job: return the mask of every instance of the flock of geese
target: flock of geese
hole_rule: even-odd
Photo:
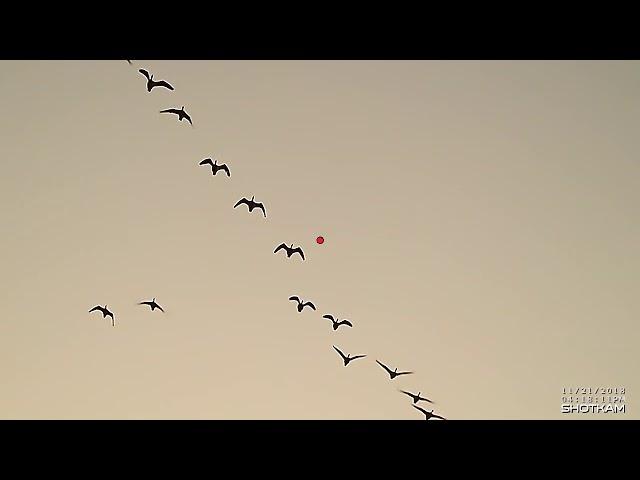
[[[435,419],[445,420],[442,416],[434,414],[433,409],[429,411],[417,405],[420,402],[435,403],[431,400],[422,396],[420,391],[416,394],[403,390],[398,390],[412,399],[412,406],[423,414],[426,420]],[[140,69],[137,71],[147,79],[146,88],[149,93],[155,88],[164,88],[173,91],[174,87],[165,80],[154,80],[154,76],[144,69]],[[216,176],[218,172],[223,171],[228,177],[232,176],[227,164],[218,164],[216,159],[207,158],[199,162],[199,166],[210,166],[212,175]],[[260,210],[265,218],[267,217],[265,206],[262,202],[256,202],[253,195],[250,199],[243,197],[234,205],[234,209],[241,205],[246,205],[249,213],[256,209]],[[288,246],[283,242],[274,249],[274,255],[283,250],[286,254],[290,259],[294,254],[298,254],[304,262],[305,256],[301,247],[294,247],[293,243]],[[177,115],[177,119],[181,122],[186,119],[193,126],[192,119],[182,105],[181,109],[169,108],[159,111],[163,114],[168,113]],[[346,354],[333,344],[334,350],[339,354],[345,367],[355,360],[364,358],[368,355],[360,354],[356,355]],[[412,371],[400,371],[396,368],[392,369],[376,359],[378,365],[385,370],[391,380],[401,376],[412,374]],[[321,317],[330,320],[334,331],[338,330],[340,326],[353,327],[352,323],[346,319],[336,319],[332,314],[326,314]],[[296,309],[301,314],[306,306],[316,312],[316,306],[310,301],[304,301],[297,296],[290,296],[289,301],[296,302]],[[103,318],[110,317],[112,326],[116,326],[114,315],[106,304],[102,306],[98,305],[89,310],[89,312],[100,312]],[[137,304],[149,307],[152,313],[157,309],[164,313],[164,309],[153,299],[149,301],[142,301]],[[126,61],[132,66],[131,59]]]

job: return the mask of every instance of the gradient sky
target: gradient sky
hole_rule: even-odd
[[[36,419],[422,419],[398,388],[421,392],[436,401],[435,412],[452,419],[559,419],[562,387],[626,387],[627,415],[605,418],[639,418],[633,394],[640,389],[638,275],[640,271],[639,62],[135,61],[120,61],[0,61],[0,84],[4,114],[0,119],[0,210],[3,229],[0,244],[0,417]],[[173,84],[177,90],[147,93],[140,67]],[[232,207],[239,198],[254,195],[266,205],[268,218]],[[212,155],[229,166],[232,177],[214,176],[197,162]],[[308,261],[271,253],[281,241],[303,246]],[[195,127],[158,113],[162,108],[186,106]],[[298,314],[288,297],[296,294],[315,303],[319,311]],[[375,360],[416,373],[391,381]],[[344,367],[332,346],[368,357]],[[325,313],[352,320],[355,328],[333,331]],[[116,327],[89,308],[106,303],[116,316]],[[166,315],[135,304],[153,297],[166,309]]]

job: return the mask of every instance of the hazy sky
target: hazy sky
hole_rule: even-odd
[[[4,114],[0,118],[2,173],[0,177],[0,418],[251,419],[422,419],[400,387],[436,400],[435,412],[453,419],[559,419],[562,387],[626,387],[627,415],[606,418],[639,418],[633,394],[640,389],[639,339],[640,148],[640,62],[136,61],[117,61],[0,61],[0,85]],[[140,67],[173,84],[176,91],[147,91]],[[303,246],[307,261],[271,253],[281,241]],[[232,206],[244,195],[265,203],[268,217]],[[215,157],[230,167],[231,179],[197,165],[204,157]],[[183,105],[193,118],[194,128],[158,111]],[[296,294],[315,303],[319,310],[298,313],[287,297]],[[375,360],[416,373],[391,381]],[[332,346],[368,357],[344,367]],[[332,330],[325,313],[352,320],[355,328]],[[106,303],[116,316],[116,327],[89,308]],[[165,314],[136,304],[153,296],[167,310]]]

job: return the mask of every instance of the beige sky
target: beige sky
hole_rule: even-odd
[[[436,401],[436,413],[455,419],[559,419],[562,387],[626,387],[627,418],[639,418],[633,394],[640,389],[639,347],[640,143],[640,62],[567,62],[135,61],[133,66],[123,61],[0,61],[0,86],[2,91],[0,209],[3,228],[0,243],[0,418],[421,419],[399,388],[420,392]],[[176,90],[147,93],[140,66],[175,85]],[[254,195],[266,205],[268,218],[232,207],[239,198]],[[231,177],[213,176],[197,162],[213,155],[230,167]],[[282,241],[303,246],[308,261],[271,254]],[[157,111],[184,105],[193,118],[193,128]],[[319,307],[299,315],[287,298],[296,293]],[[374,360],[416,373],[390,381]],[[88,308],[106,303],[116,314],[116,328]],[[331,346],[368,357],[345,367]],[[352,320],[355,328],[333,331],[325,313]],[[167,313],[152,312],[135,303],[155,297]],[[324,235],[325,245],[315,245],[315,236]]]

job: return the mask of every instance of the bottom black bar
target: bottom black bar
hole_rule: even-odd
[[[0,420],[0,434],[3,439],[10,439],[13,445],[28,444],[33,447],[42,446],[53,447],[64,437],[66,445],[90,445],[92,449],[102,445],[117,445],[122,448],[127,445],[152,447],[161,445],[182,448],[196,447],[204,443],[209,446],[212,439],[223,439],[226,445],[259,443],[265,448],[287,446],[338,445],[353,439],[348,448],[374,445],[380,448],[404,449],[431,444],[435,441],[440,444],[471,445],[481,449],[487,441],[493,447],[507,448],[515,443],[519,446],[535,444],[538,449],[545,446],[537,442],[548,442],[551,448],[597,442],[601,445],[627,435],[631,438],[640,433],[640,423],[636,420],[568,420],[540,421],[536,420],[498,421],[437,420],[423,421],[412,420],[394,421],[360,421],[188,420]]]

